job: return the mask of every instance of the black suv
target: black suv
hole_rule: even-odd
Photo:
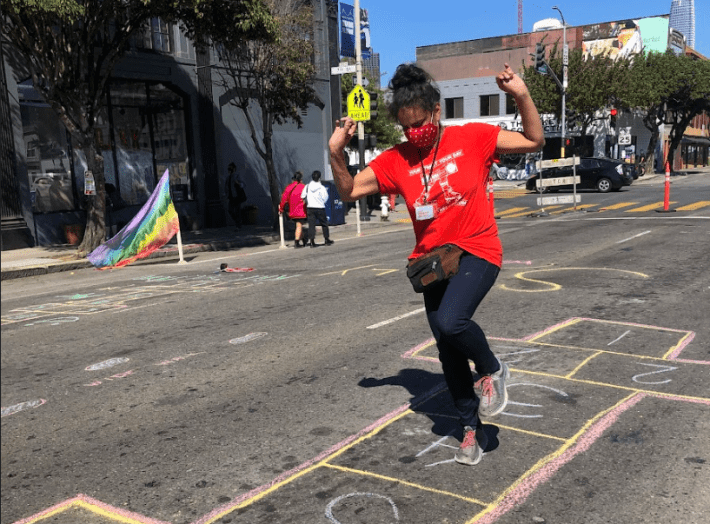
[[[580,182],[577,186],[578,189],[594,189],[599,192],[604,193],[611,191],[617,191],[626,186],[631,185],[634,179],[634,165],[607,158],[582,158],[576,168],[576,173],[580,178]],[[546,169],[541,171],[542,179],[565,177],[571,177],[573,173],[572,166],[565,166]],[[534,175],[527,180],[526,190],[537,192],[536,181],[539,175]],[[543,192],[572,189],[572,185],[545,187]]]

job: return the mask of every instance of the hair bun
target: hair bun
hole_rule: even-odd
[[[412,63],[406,63],[398,66],[390,82],[390,88],[394,90],[404,87],[411,86],[417,84],[425,84],[430,82],[431,78],[424,70]]]

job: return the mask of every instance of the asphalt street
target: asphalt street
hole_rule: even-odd
[[[663,186],[642,184],[610,194],[584,193],[577,212],[564,205],[545,207],[547,216],[529,216],[539,210],[535,196],[516,189],[500,193],[494,203],[505,254],[500,278],[475,315],[497,353],[512,369],[509,406],[500,416],[484,421],[490,444],[480,465],[467,468],[452,461],[461,436],[424,316],[422,298],[411,290],[403,269],[414,238],[405,213],[393,214],[392,225],[363,236],[337,235],[333,246],[298,249],[263,246],[190,255],[185,266],[170,260],[151,260],[114,271],[78,270],[6,281],[2,286],[2,410],[1,523],[305,523],[640,523],[673,521],[706,524],[710,508],[710,191],[706,175],[674,181],[671,213],[658,212]],[[221,262],[236,271],[219,272]]]

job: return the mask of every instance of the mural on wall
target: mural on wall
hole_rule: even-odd
[[[643,50],[647,51],[662,52],[666,51],[668,40],[668,17],[649,17],[644,19],[629,20],[590,25],[585,27],[583,35],[583,51],[585,58],[607,55],[614,59],[627,57],[639,53]]]

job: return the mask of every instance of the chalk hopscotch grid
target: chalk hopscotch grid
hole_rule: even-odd
[[[621,414],[645,398],[652,397],[710,405],[710,399],[697,398],[667,394],[576,379],[545,373],[522,371],[526,373],[630,390],[630,394],[611,407],[599,413],[585,423],[574,436],[566,440],[550,435],[533,434],[561,441],[562,445],[554,452],[540,460],[517,479],[495,500],[489,503],[419,485],[400,479],[388,477],[369,472],[334,465],[329,462],[351,448],[372,437],[394,422],[414,413],[415,407],[443,392],[445,388],[444,382],[422,397],[386,415],[361,431],[328,449],[312,459],[280,475],[267,484],[260,486],[221,506],[194,522],[193,524],[210,524],[232,512],[250,505],[291,482],[321,467],[356,474],[371,476],[430,492],[447,495],[485,507],[466,524],[491,524],[514,507],[524,502],[535,489],[545,483],[562,467],[578,454],[587,450],[618,419]],[[14,524],[30,524],[78,506],[127,524],[169,524],[110,506],[81,494],[33,516],[19,521]],[[432,337],[408,351],[401,357],[432,361],[437,359],[418,355],[436,343]],[[677,345],[681,350],[692,341],[692,332],[669,330],[688,334]],[[532,338],[543,336],[539,333],[526,339],[490,338],[494,340],[514,342],[530,342]],[[505,426],[507,430],[531,433],[515,428]],[[565,322],[552,327],[558,328]],[[540,333],[550,333],[546,330]]]

